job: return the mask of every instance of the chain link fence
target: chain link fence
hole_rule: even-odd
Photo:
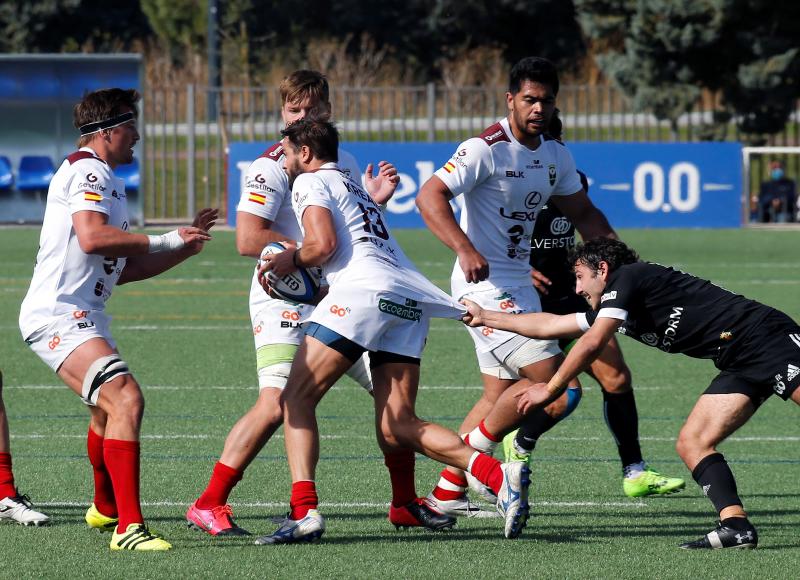
[[[145,92],[143,117],[145,130],[142,187],[145,220],[150,223],[185,221],[201,207],[212,206],[225,209],[226,152],[229,143],[236,141],[276,141],[282,126],[278,88],[212,88],[189,85],[182,87],[151,87]],[[504,87],[444,87],[432,84],[419,86],[334,88],[331,95],[334,117],[345,141],[460,141],[477,134],[507,113]],[[625,97],[611,86],[562,85],[558,98],[567,141],[640,141],[644,142],[695,141],[707,139],[716,104],[712,95],[707,95],[697,103],[692,111],[681,116],[675,127],[648,114],[635,112]],[[768,144],[775,146],[800,146],[800,112],[796,109],[783,132],[770,138]],[[717,138],[738,141],[742,137],[732,121]],[[798,174],[800,167],[788,168]],[[762,170],[753,167],[755,175]]]

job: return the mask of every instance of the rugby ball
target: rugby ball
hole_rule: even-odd
[[[269,295],[274,298],[300,303],[311,303],[316,297],[320,288],[321,272],[318,267],[306,268],[302,267],[291,273],[279,278],[271,272],[266,273],[269,286]],[[267,245],[262,252],[262,260],[265,255],[281,253],[288,248],[284,243],[274,242]]]

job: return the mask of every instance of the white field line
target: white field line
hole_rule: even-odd
[[[210,435],[206,434],[142,434],[140,439],[147,440],[221,440],[223,434]],[[800,436],[731,436],[725,441],[742,442],[800,442]],[[29,434],[23,435],[11,434],[11,439],[25,440],[56,439],[86,439],[86,434]],[[595,436],[587,437],[546,436],[548,441],[580,442],[593,441],[607,441],[611,436],[606,437]],[[374,440],[374,435],[320,435],[321,439],[328,440]],[[643,436],[638,440],[649,442],[676,442],[676,437]],[[274,435],[271,439],[282,440],[283,435]]]
[[[236,391],[251,390],[255,392],[255,385],[240,386],[212,385],[144,385],[143,390],[148,391],[174,391],[197,390],[226,391]],[[456,390],[479,391],[483,390],[482,385],[420,385],[419,390],[439,391]],[[3,388],[9,389],[28,390],[67,390],[65,385],[52,384],[40,385],[24,384],[22,385],[7,385]],[[635,391],[645,391],[668,390],[674,388],[673,386],[636,386]],[[583,390],[592,391],[598,387],[584,385]],[[334,389],[330,392],[341,392],[343,389]],[[362,389],[354,387],[354,391]]]
[[[621,502],[560,501],[533,501],[534,506],[540,506],[566,508],[601,507],[644,508],[651,504],[639,501]],[[323,502],[320,503],[321,509],[350,509],[354,508],[371,509],[388,509],[390,503],[372,502]],[[252,508],[285,509],[288,502],[236,502],[232,504],[237,508]],[[170,500],[156,501],[144,501],[140,504],[145,507],[179,507],[184,508],[192,503],[192,498],[185,501],[174,501]],[[85,508],[88,504],[84,501],[57,501],[43,502],[37,501],[35,506],[42,507],[76,507]]]

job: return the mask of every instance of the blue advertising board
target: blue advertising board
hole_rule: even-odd
[[[742,218],[741,205],[742,162],[740,145],[736,143],[575,143],[568,145],[578,166],[589,178],[591,198],[616,228],[667,228],[702,227],[707,228],[740,227]],[[393,198],[387,205],[387,219],[394,228],[415,228],[426,227],[413,203],[419,188],[454,152],[459,143],[348,143],[343,146],[358,159],[362,169],[370,162],[375,163],[384,159],[392,162],[398,169],[402,180]],[[233,225],[244,174],[248,165],[270,145],[266,143],[234,143],[230,145],[228,173],[228,220]],[[453,207],[458,212],[458,197]]]

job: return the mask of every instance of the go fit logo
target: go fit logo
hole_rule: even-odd
[[[299,320],[300,316],[299,312],[293,311],[284,311],[281,313],[281,317],[286,320],[297,321]]]
[[[60,344],[61,340],[60,336],[57,334],[53,336],[53,338],[48,342],[48,346],[50,350],[55,350],[56,347]]]
[[[334,304],[330,308],[330,312],[335,315],[342,317],[346,316],[352,310],[348,307],[340,307]]]

